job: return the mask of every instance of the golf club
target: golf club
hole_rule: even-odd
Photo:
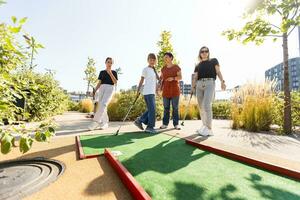
[[[182,122],[181,123],[182,126],[184,126],[184,122],[186,118],[189,107],[193,94],[193,92],[191,92],[191,94],[186,108],[184,117]]]
[[[140,95],[140,93],[139,91],[135,99],[129,109],[125,116],[126,117],[124,117],[122,122],[126,122],[125,121],[133,107],[138,99]],[[115,134],[117,136],[118,135],[121,128],[122,124],[121,124]]]

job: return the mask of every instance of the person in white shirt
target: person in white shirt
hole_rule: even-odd
[[[158,76],[155,70],[155,65],[157,61],[156,58],[155,54],[151,53],[150,53],[147,60],[149,65],[143,69],[142,74],[137,91],[137,95],[138,95],[143,84],[145,80],[145,82],[143,90],[143,94],[147,109],[143,114],[134,121],[134,125],[136,125],[139,129],[144,130],[143,125],[143,124],[147,125],[145,132],[152,133],[157,133],[157,131],[153,128],[155,127],[156,115],[156,109],[155,100],[156,88]]]

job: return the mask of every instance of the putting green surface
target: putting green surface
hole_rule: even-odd
[[[276,175],[263,170],[258,169],[196,148],[186,144],[184,140],[161,134],[152,135],[144,133],[127,133],[116,136],[107,135],[79,136],[85,155],[103,153],[104,148],[108,148],[112,151],[119,151],[123,154],[117,157],[122,163],[152,198],[159,200],[167,199],[186,200],[242,200],[247,199],[252,200],[265,199],[300,200],[300,182]]]

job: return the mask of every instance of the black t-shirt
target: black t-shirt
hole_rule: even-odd
[[[202,78],[212,78],[216,79],[216,73],[215,66],[220,64],[219,63],[218,60],[215,58],[212,59],[200,62],[195,68],[194,72],[197,72],[198,74],[198,80]]]
[[[98,80],[101,80],[101,84],[105,84],[114,85],[114,84],[110,76],[106,70],[101,70],[103,71],[100,71],[98,78]],[[117,80],[118,80],[117,72],[113,70],[112,69],[112,73]]]

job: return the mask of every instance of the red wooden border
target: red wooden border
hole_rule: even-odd
[[[298,171],[293,170],[265,162],[257,160],[244,156],[240,155],[227,151],[213,147],[196,142],[189,139],[185,139],[186,144],[188,144],[213,153],[223,156],[227,158],[245,163],[251,165],[282,175],[289,177],[293,179],[300,180],[300,172]]]
[[[106,150],[105,148],[104,155],[111,165],[115,170],[122,181],[127,188],[128,189],[135,200],[151,200],[151,198],[146,192],[139,184],[125,167],[118,161],[116,157],[112,155],[110,151],[107,149]]]
[[[80,136],[75,136],[76,142],[78,149],[79,159],[94,158],[99,156],[102,154],[94,154],[86,155],[84,154],[82,146],[80,140]]]

